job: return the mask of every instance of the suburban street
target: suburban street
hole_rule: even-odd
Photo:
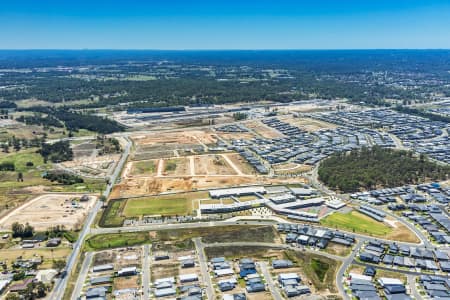
[[[267,263],[265,262],[260,262],[259,264],[263,275],[267,284],[268,287],[274,299],[275,300],[282,300],[284,299],[275,285],[271,276],[267,268]]]
[[[146,299],[145,300],[149,299],[150,281],[150,246],[152,245],[147,244],[143,246],[143,254],[142,275],[142,289],[143,287],[142,299]]]
[[[208,270],[208,268],[206,256],[204,252],[204,246],[201,240],[201,238],[195,238],[193,239],[195,246],[198,255],[200,266],[202,278],[206,281],[206,290],[207,300],[211,300],[215,299],[215,295],[214,291],[212,287],[212,283]]]
[[[416,278],[418,277],[411,275],[407,275],[407,279],[411,294],[413,295],[416,300],[422,300],[423,298],[419,292],[417,291],[416,284]]]
[[[86,252],[85,258],[76,281],[74,289],[72,293],[71,300],[77,300],[80,295],[82,291],[89,269],[89,267],[92,262],[93,256],[93,252]]]
[[[361,248],[363,244],[363,240],[359,240],[357,244],[354,247],[351,253],[342,263],[336,275],[336,284],[338,288],[339,292],[344,298],[345,299],[350,299],[350,298],[345,291],[345,289],[343,283],[344,275],[346,271],[353,261],[360,248]]]

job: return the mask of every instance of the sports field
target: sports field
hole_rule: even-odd
[[[203,192],[197,192],[195,193],[187,193],[175,195],[168,195],[134,198],[128,199],[123,210],[123,215],[126,217],[137,217],[145,215],[160,215],[164,216],[187,215],[191,215],[194,208],[193,201],[195,200],[207,198],[207,193]]]
[[[178,198],[167,200],[157,199],[141,198],[136,199],[132,199],[128,200],[126,205],[124,209],[124,215],[127,217],[133,217],[145,215],[161,215],[165,216],[176,215],[187,215],[191,214],[192,201],[190,201],[185,198]]]
[[[388,227],[388,226],[381,222],[376,221],[367,216],[355,211],[351,211],[350,213],[341,213],[337,212],[330,215],[320,220],[320,224],[328,227],[335,228],[361,233],[369,234],[379,236],[385,236],[392,232],[392,228]]]

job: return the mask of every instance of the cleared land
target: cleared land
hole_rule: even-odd
[[[134,276],[118,277],[114,279],[113,285],[116,290],[125,289],[139,288],[138,280],[139,280],[138,276],[136,275]]]
[[[334,255],[343,256],[348,256],[351,252],[352,248],[339,244],[333,243],[329,243],[327,247],[323,251]]]
[[[172,243],[180,249],[185,248],[189,248],[193,245],[191,239],[195,237],[202,237],[203,241],[212,242],[218,241],[227,242],[233,242],[238,240],[245,242],[256,242],[261,241],[272,242],[276,241],[278,235],[272,227],[266,226],[219,226],[217,227],[206,227],[186,229],[169,230],[165,230],[145,232],[134,232],[124,233],[104,234],[96,235],[91,237],[86,240],[86,248],[93,250],[98,250],[128,246],[133,246],[151,242],[155,247],[159,242],[163,245]],[[243,234],[244,230],[252,233],[247,233]]]
[[[201,152],[205,150],[206,145],[213,144],[216,142],[216,136],[209,132],[198,130],[183,130],[185,131],[163,132],[153,132],[143,135],[136,135],[131,137],[135,144],[136,151],[133,155],[133,158],[137,160],[160,158],[162,157],[166,158],[174,156],[176,152],[180,156]]]
[[[298,174],[311,171],[312,167],[307,165],[289,162],[289,163],[278,164],[273,166],[274,170],[276,174],[282,174],[286,175],[293,174]]]
[[[313,285],[317,291],[333,293],[337,293],[337,289],[335,285],[335,275],[339,266],[339,262],[336,261],[329,258],[318,255],[317,254],[292,251],[285,251],[285,256],[292,261],[301,267],[302,271],[313,284]]]
[[[249,132],[234,132],[230,133],[217,131],[217,133],[222,139],[227,140],[238,139],[242,139],[246,140],[254,138],[255,136],[253,133]]]
[[[302,178],[272,178],[256,176],[197,176],[193,177],[190,176],[181,178],[157,177],[135,178],[125,178],[119,183],[114,186],[111,196],[112,199],[123,198],[157,194],[164,192],[185,192],[198,189],[223,188],[233,186],[238,186],[252,184],[258,184],[262,185],[271,184],[291,184],[306,183],[306,180]]]
[[[265,138],[270,138],[268,139],[282,137],[285,136],[280,132],[279,131],[268,126],[264,124],[259,121],[250,121],[245,123],[245,127],[246,126],[251,129],[256,133]]]
[[[0,254],[3,261],[13,262],[20,257],[24,259],[29,259],[37,257],[43,257],[43,264],[39,265],[37,269],[44,269],[51,268],[54,260],[66,260],[67,256],[71,253],[72,249],[63,247],[58,247],[51,249],[44,248],[36,249],[2,249]]]
[[[180,158],[177,158],[165,159],[163,163],[163,175],[166,176],[187,176],[191,175],[190,172],[190,162],[188,158],[184,157]]]
[[[232,154],[222,154],[227,157],[228,157],[231,162],[244,174],[255,174],[256,172],[254,168],[240,155],[236,153]]]
[[[337,127],[337,125],[318,120],[317,120],[310,118],[301,117],[295,118],[290,117],[288,118],[280,118],[284,121],[294,126],[296,126],[307,131],[313,132],[317,131],[321,129],[333,129]]]
[[[89,156],[80,156],[71,161],[64,162],[59,165],[72,170],[80,175],[85,176],[103,177],[111,173],[116,163],[120,158],[120,154],[114,154],[112,155],[107,155],[99,156],[95,155]]]
[[[133,162],[132,165],[130,175],[140,175],[151,176],[155,174],[157,165],[157,160],[145,160],[147,161],[143,161]]]
[[[10,230],[13,223],[16,222],[22,223],[27,222],[35,228],[35,230],[42,231],[47,229],[52,226],[59,225],[63,225],[68,229],[74,229],[80,227],[89,210],[93,205],[95,201],[95,197],[91,197],[90,201],[84,202],[77,202],[76,206],[72,205],[71,199],[76,198],[74,195],[64,194],[51,194],[39,196],[19,207],[0,219],[0,228],[6,230]]]
[[[237,175],[233,168],[228,164],[224,158],[219,155],[202,155],[200,156],[195,156],[194,160],[195,168],[195,174],[198,175]]]
[[[71,185],[63,185],[55,182],[51,182],[41,177],[42,173],[52,167],[51,163],[44,164],[42,157],[36,152],[38,148],[32,148],[10,153],[0,153],[0,163],[7,162],[12,162],[15,166],[15,171],[0,171],[0,218],[12,210],[22,205],[31,199],[46,192],[93,192],[103,190],[105,182],[102,180],[88,178],[82,183]],[[18,172],[23,173],[23,181],[17,181]]]

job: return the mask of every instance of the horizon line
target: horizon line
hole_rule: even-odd
[[[0,48],[0,51],[358,51],[381,50],[415,50],[419,51],[430,50],[450,50],[450,48],[228,48],[204,48],[180,49],[136,48]]]

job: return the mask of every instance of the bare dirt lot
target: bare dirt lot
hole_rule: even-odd
[[[186,157],[182,157],[180,158],[175,158],[167,159],[163,160],[163,164],[162,171],[158,170],[158,174],[162,173],[163,176],[189,176],[191,175],[190,166],[190,159]]]
[[[150,178],[129,178],[123,179],[120,183],[115,185],[111,195],[111,199],[132,197],[137,196],[158,194],[162,192],[174,191],[183,192],[206,188],[221,188],[235,186],[240,186],[252,184],[259,184],[263,185],[272,184],[290,184],[307,183],[303,178],[271,178],[256,176],[209,176],[197,176],[195,177],[173,178],[156,177]]]
[[[116,163],[120,158],[120,154],[110,155],[98,156],[94,155],[90,156],[80,156],[71,161],[65,162],[60,164],[60,167],[70,169],[84,176],[91,177],[103,177],[108,175],[114,168]]]
[[[144,160],[146,161],[131,162],[129,163],[130,167],[126,167],[127,172],[129,169],[129,175],[136,176],[151,176],[156,175],[157,168],[159,161],[160,160]]]
[[[278,164],[273,166],[274,169],[276,174],[298,174],[310,171],[312,168],[311,166],[300,164],[290,162],[288,163]]]
[[[236,175],[237,173],[233,169],[221,155],[203,155],[201,156],[197,156],[194,158],[195,170],[195,175]]]
[[[217,133],[222,139],[227,140],[238,139],[242,139],[246,140],[254,138],[255,136],[253,133],[249,132],[231,132],[233,133],[222,132],[218,131]]]
[[[131,289],[135,288],[135,289],[139,288],[138,282],[138,278],[139,279],[137,275],[134,276],[118,277],[114,279],[114,287],[116,290],[127,289]]]
[[[131,137],[135,145],[135,153],[131,156],[133,160],[142,160],[149,159],[166,158],[189,155],[205,151],[209,145],[215,144],[217,140],[217,135],[208,131],[196,130],[178,130],[180,131],[166,132],[152,132],[145,134],[137,134]]]
[[[0,219],[0,228],[6,230],[10,230],[12,224],[15,222],[23,223],[27,222],[31,225],[38,231],[42,231],[47,229],[52,226],[59,225],[63,225],[68,229],[79,227],[81,225],[89,210],[93,205],[95,201],[95,197],[90,197],[90,200],[86,202],[72,201],[72,199],[81,197],[68,194],[49,194],[39,196],[19,207]]]
[[[272,128],[264,124],[259,121],[250,121],[245,123],[245,127],[246,126],[261,136],[265,138],[273,138],[284,137],[284,135],[275,129]]]
[[[131,137],[135,143],[137,147],[143,147],[155,145],[161,145],[166,146],[176,144],[212,144],[216,142],[216,138],[213,133],[203,131],[199,130],[186,130],[184,131],[162,132],[153,132],[143,135],[136,135]]]
[[[228,158],[236,167],[238,169],[244,174],[256,174],[256,170],[240,155],[236,153],[232,153],[234,154],[223,154],[223,156],[228,157]]]
[[[294,126],[296,126],[304,130],[312,132],[322,129],[332,129],[337,127],[337,125],[318,120],[317,120],[310,118],[301,117],[297,118],[289,117],[285,117],[280,119]]]

